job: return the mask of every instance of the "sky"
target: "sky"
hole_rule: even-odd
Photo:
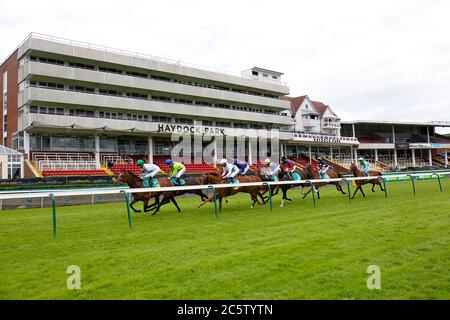
[[[206,1],[202,0],[126,1],[91,1],[80,0],[73,2],[46,0],[34,1],[22,0],[19,7],[16,2],[4,1],[0,7],[0,60],[4,59],[31,32],[35,32],[178,60],[237,73],[254,66],[285,72],[282,80],[288,82],[292,96],[305,95],[330,105],[343,120],[450,121],[450,0],[372,0],[340,0],[289,1],[285,0],[248,0]]]

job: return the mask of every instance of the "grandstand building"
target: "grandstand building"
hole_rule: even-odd
[[[375,121],[367,120],[365,121],[346,121],[342,122],[341,134],[353,136],[358,139],[359,143],[358,147],[354,149],[354,154],[350,155],[347,159],[353,160],[361,156],[372,160],[375,165],[379,167],[383,171],[391,171],[394,169],[399,169],[423,167],[438,167],[443,166],[448,167],[448,150],[450,150],[450,140],[447,136],[436,134],[436,127],[450,128],[450,121],[414,122],[384,121]]]
[[[194,135],[222,135],[239,137],[263,129],[280,129],[281,154],[294,150],[291,146],[300,143],[332,144],[356,144],[355,138],[338,139],[333,135],[324,134],[317,130],[298,133],[293,131],[294,119],[288,115],[291,105],[289,101],[279,98],[289,94],[289,87],[281,79],[282,73],[256,67],[244,71],[238,75],[197,67],[174,61],[37,34],[30,34],[6,60],[0,67],[3,102],[2,107],[1,140],[4,145],[23,152],[26,157],[26,174],[35,175],[42,171],[80,171],[93,174],[108,162],[117,163],[124,159],[130,160],[139,157],[148,157],[150,161],[160,162],[169,155],[174,144],[170,139],[171,134],[180,131]],[[257,163],[258,146],[253,147],[248,139],[245,144],[246,159],[252,163]]]
[[[397,165],[403,154],[397,147],[406,142],[400,130],[409,126],[395,123],[396,135],[392,141],[376,141],[376,146],[363,138],[370,136],[365,123],[343,122],[328,104],[312,100],[307,96],[289,97],[289,86],[282,81],[282,72],[256,67],[234,74],[156,57],[38,34],[32,32],[0,66],[0,87],[2,96],[0,130],[1,144],[24,154],[23,176],[33,176],[113,174],[124,168],[138,171],[133,164],[137,158],[145,158],[160,165],[163,170],[168,170],[164,163],[178,141],[171,141],[172,133],[180,133],[211,138],[197,141],[192,147],[193,163],[187,163],[188,172],[203,172],[215,169],[210,163],[203,163],[201,152],[214,139],[221,136],[234,137],[232,148],[226,142],[214,147],[228,157],[232,157],[238,144],[244,150],[245,159],[255,166],[261,162],[260,145],[251,139],[263,131],[274,129],[278,130],[279,150],[269,156],[285,155],[297,160],[301,166],[312,161],[319,155],[327,157],[331,164],[343,169],[347,167],[346,160],[364,153],[376,160],[383,160],[387,154]],[[413,141],[409,147],[415,150],[416,162],[433,157],[427,164],[434,164],[439,156],[437,145],[433,145],[437,138],[446,149],[448,139],[436,135],[431,123],[414,130],[429,148],[416,148]],[[377,139],[389,139],[390,124],[383,124],[377,132]],[[446,155],[441,161],[448,164]]]

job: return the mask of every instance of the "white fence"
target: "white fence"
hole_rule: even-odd
[[[349,182],[359,180],[387,179],[392,178],[401,179],[411,177],[422,177],[439,175],[442,176],[450,175],[450,171],[443,171],[441,172],[414,173],[408,174],[399,174],[377,177],[351,177],[345,178],[323,179],[300,180],[294,181],[260,182],[229,184],[200,185],[192,186],[178,186],[170,187],[148,188],[126,188],[121,187],[113,188],[91,188],[72,190],[50,190],[42,191],[38,190],[30,192],[30,191],[19,192],[21,191],[4,192],[0,193],[0,200],[11,199],[23,199],[49,197],[64,197],[90,195],[100,195],[119,194],[123,193],[127,194],[147,192],[161,192],[172,191],[195,190],[231,188],[241,187],[262,186],[295,185],[330,182]]]

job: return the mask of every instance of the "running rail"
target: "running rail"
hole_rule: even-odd
[[[305,184],[310,185],[316,183],[345,182],[360,180],[385,180],[392,177],[401,178],[408,178],[414,180],[414,177],[421,176],[441,176],[450,175],[450,171],[434,172],[412,174],[403,174],[384,176],[362,177],[335,178],[333,179],[319,179],[280,181],[257,182],[230,184],[225,183],[221,184],[186,186],[163,187],[151,188],[125,188],[121,187],[101,188],[91,188],[72,190],[67,190],[25,191],[0,192],[0,200],[11,199],[20,199],[50,197],[79,196],[88,195],[101,195],[120,194],[124,193],[128,194],[132,193],[155,192],[177,191],[184,190],[194,190],[230,188],[258,186],[264,187],[282,185],[298,185]]]
[[[443,171],[437,172],[398,174],[386,176],[360,177],[337,178],[331,179],[317,179],[290,181],[261,182],[230,184],[226,183],[222,184],[216,184],[192,186],[185,186],[150,188],[126,188],[120,187],[102,188],[91,188],[72,190],[20,191],[4,192],[0,193],[0,202],[6,199],[50,198],[52,205],[52,213],[53,237],[56,238],[57,229],[56,216],[56,198],[61,197],[91,195],[100,195],[123,194],[126,205],[128,218],[128,226],[132,230],[132,222],[129,201],[130,194],[148,192],[161,192],[187,190],[200,190],[207,189],[212,191],[213,195],[215,217],[218,218],[216,197],[216,190],[223,188],[233,188],[257,186],[268,188],[268,199],[270,210],[272,210],[272,186],[289,185],[300,185],[305,184],[311,186],[316,183],[345,182],[347,186],[349,203],[351,203],[350,189],[351,181],[364,180],[379,180],[383,183],[385,195],[387,199],[386,177],[390,177],[410,179],[412,186],[414,195],[416,194],[415,181],[415,177],[436,176],[439,184],[440,191],[442,192],[441,176],[450,175],[450,171]],[[314,207],[316,207],[315,188],[311,188]]]

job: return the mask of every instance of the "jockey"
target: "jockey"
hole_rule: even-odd
[[[295,179],[294,178],[292,174],[297,168],[298,168],[294,161],[291,160],[284,157],[285,156],[281,157],[282,164],[283,164],[285,168],[285,172],[289,175],[291,179]]]
[[[362,157],[361,156],[358,160],[358,165],[360,169],[363,173],[365,176],[369,176],[369,170],[371,166],[371,164],[366,160]]]
[[[228,182],[233,184],[235,180],[234,179],[238,174],[240,171],[238,167],[236,165],[228,163],[226,159],[222,159],[220,162],[223,167],[222,176],[222,178],[227,180]]]
[[[250,166],[247,162],[243,161],[239,161],[237,157],[236,156],[233,162],[234,165],[237,166],[240,171],[240,175],[245,176],[247,172],[250,168]]]
[[[326,163],[322,157],[318,157],[317,159],[318,161],[317,165],[319,170],[320,178],[323,179],[325,178],[325,175],[328,170],[329,170],[330,166]]]
[[[149,187],[153,187],[151,188],[158,186],[158,182],[156,178],[154,178],[160,171],[160,167],[155,164],[149,164],[151,163],[145,164],[142,159],[138,159],[136,163],[141,169],[141,173],[143,180],[144,187],[148,188]],[[149,178],[151,178],[151,185],[149,185]]]
[[[268,158],[266,158],[264,162],[267,166],[268,170],[268,174],[272,176],[272,180],[274,181],[278,181],[278,175],[281,170],[280,165],[274,162],[273,162]]]
[[[186,170],[186,168],[183,164],[178,162],[174,162],[170,159],[167,159],[165,163],[170,167],[171,171],[171,172],[168,177],[171,181],[178,185],[182,185],[182,183],[180,180],[182,176]]]

